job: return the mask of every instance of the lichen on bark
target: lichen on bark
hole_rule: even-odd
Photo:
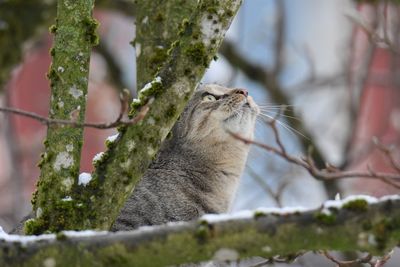
[[[80,123],[84,122],[88,82],[89,64],[91,47],[97,44],[98,38],[96,33],[97,23],[92,17],[92,12],[94,1],[81,1],[59,0],[57,7],[57,15],[56,24],[49,29],[55,36],[55,42],[51,52],[53,60],[48,73],[51,89],[51,96],[49,118],[56,119],[74,120]],[[34,234],[46,231],[58,231],[64,229],[68,225],[69,217],[74,217],[81,212],[80,206],[75,197],[78,177],[83,135],[83,128],[60,125],[49,125],[45,145],[45,151],[39,164],[41,172],[35,193],[32,202],[36,218],[26,222],[25,229],[28,234]]]
[[[151,1],[143,0],[136,1],[136,35],[134,43],[137,54],[137,88],[143,88],[144,85],[151,80],[168,58],[168,52],[173,42],[177,40],[180,27],[184,19],[188,20],[192,14],[197,5],[198,0],[168,0],[170,1],[160,0]]]

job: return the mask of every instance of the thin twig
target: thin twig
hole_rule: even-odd
[[[385,183],[389,184],[395,188],[400,189],[400,185],[396,184],[393,180],[400,180],[400,173],[376,172],[372,170],[364,171],[342,171],[338,169],[331,167],[323,169],[317,167],[313,159],[309,156],[302,158],[297,157],[290,155],[278,148],[259,142],[245,138],[236,133],[230,132],[229,133],[235,138],[247,144],[252,144],[262,148],[279,156],[287,161],[296,165],[300,166],[305,169],[314,177],[319,180],[325,181],[329,181],[336,180],[344,178],[354,178],[359,177],[373,179],[378,179]],[[270,124],[272,128],[277,126]],[[280,137],[275,136],[276,139]]]
[[[126,125],[133,125],[141,121],[147,113],[149,109],[149,105],[152,101],[148,101],[148,103],[141,108],[139,112],[133,119],[125,121],[121,119],[127,109],[127,105],[126,101],[121,101],[121,110],[116,120],[112,122],[106,123],[90,123],[92,122],[84,123],[80,123],[76,121],[72,120],[53,119],[45,117],[35,113],[14,108],[6,107],[0,107],[0,111],[3,112],[15,114],[27,117],[36,120],[41,123],[48,126],[53,125],[69,125],[73,127],[83,127],[101,129],[106,129],[115,128],[119,126]]]
[[[343,261],[336,259],[326,251],[323,251],[322,254],[328,259],[338,265],[335,266],[338,267],[350,267],[355,265],[353,264],[370,263],[372,259],[373,258],[371,254],[368,253],[367,255],[361,258],[353,260]]]

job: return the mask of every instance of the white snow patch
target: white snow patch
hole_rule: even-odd
[[[82,96],[83,96],[83,91],[78,89],[77,89],[76,85],[73,85],[69,90],[69,94],[73,96],[76,100],[77,99]]]
[[[158,76],[154,79],[154,82],[158,83],[162,83],[162,78]]]
[[[63,231],[62,233],[66,235],[64,236],[71,237],[87,237],[96,236],[108,234],[110,233],[106,231],[97,231],[89,230],[85,230],[83,231]]]
[[[106,141],[110,142],[111,143],[112,143],[118,138],[119,134],[120,133],[117,133],[111,136],[107,137]]]
[[[7,234],[2,228],[0,225],[0,240],[2,240],[8,242],[18,242],[22,244],[22,245],[26,245],[27,243],[39,241],[44,240],[50,240],[55,239],[55,234],[47,234],[36,236],[29,236],[11,235]]]
[[[139,104],[142,102],[138,99],[134,98],[132,101],[133,104]]]
[[[100,152],[98,153],[93,157],[92,162],[93,164],[98,161],[101,160],[104,154],[104,152]]]
[[[73,163],[73,157],[67,152],[62,152],[58,154],[54,163],[53,166],[56,171],[60,171],[62,167],[63,168],[69,168]]]
[[[80,173],[78,181],[78,185],[82,185],[85,186],[91,181],[92,177],[90,173],[83,172],[81,173]]]
[[[210,223],[240,219],[250,219],[254,217],[258,213],[268,214],[287,215],[296,213],[300,212],[315,211],[315,209],[313,209],[302,207],[287,207],[281,208],[270,207],[266,208],[259,208],[255,210],[244,210],[229,214],[207,214],[202,216],[199,220],[204,220]],[[321,212],[330,213],[329,209],[331,208],[340,209],[344,205],[349,202],[356,200],[363,199],[369,204],[374,204],[380,202],[400,200],[400,195],[395,195],[385,196],[379,199],[371,196],[363,195],[353,195],[346,198],[342,200],[329,200],[322,204],[321,208]]]
[[[72,197],[71,196],[67,196],[61,199],[63,201],[72,201]]]
[[[57,235],[53,234],[45,234],[37,236],[31,236],[11,235],[7,234],[2,228],[0,225],[0,240],[7,242],[17,242],[23,244],[21,245],[26,245],[29,243],[46,240],[55,240]],[[109,234],[109,232],[105,231],[97,231],[88,230],[84,231],[63,231],[62,233],[67,237],[86,237],[99,236]]]
[[[387,195],[382,197],[381,196],[380,201],[385,202],[383,201],[396,200],[400,200],[400,195]]]
[[[328,214],[330,214],[330,209],[339,209],[344,205],[355,200],[364,200],[369,204],[373,204],[378,202],[379,200],[376,198],[371,196],[365,195],[353,195],[345,198],[341,200],[342,199],[336,200],[327,200],[322,206],[322,212]]]
[[[63,73],[65,70],[62,66],[60,66],[57,68],[58,72],[59,72]]]
[[[157,83],[162,84],[162,78],[158,76],[155,79],[145,85],[140,91],[140,93],[142,93],[152,88],[153,84]]]
[[[214,260],[219,261],[236,261],[239,257],[239,253],[235,250],[228,248],[220,248],[220,249],[216,251],[213,257]]]
[[[269,208],[261,207],[263,208],[258,208],[255,210],[244,210],[229,214],[207,214],[200,217],[200,220],[204,220],[210,223],[240,219],[250,219],[254,217],[257,213],[270,214],[286,215],[301,212],[309,211],[310,209],[302,207],[286,207],[282,208],[268,207]]]

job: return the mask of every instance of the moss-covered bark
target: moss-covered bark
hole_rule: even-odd
[[[60,119],[74,120],[81,123],[84,121],[88,83],[89,64],[91,47],[99,42],[96,33],[97,23],[92,17],[93,1],[82,1],[58,0],[56,25],[49,28],[55,36],[55,43],[51,51],[53,61],[48,74],[51,87],[51,97],[49,117]],[[25,225],[27,233],[37,233],[43,229],[53,231],[61,230],[64,223],[71,214],[75,214],[77,208],[70,204],[75,195],[80,162],[83,133],[83,129],[70,126],[50,125],[48,129],[45,144],[45,150],[40,163],[41,172],[36,191],[32,202],[37,219],[28,221]]]
[[[369,205],[365,200],[356,200],[348,202],[340,208],[331,209],[329,215],[318,210],[285,214],[255,212],[244,218],[239,217],[212,221],[201,220],[197,222],[155,227],[151,230],[147,229],[130,232],[112,233],[86,237],[69,237],[64,234],[60,234],[45,241],[38,241],[23,245],[17,242],[0,242],[0,266],[47,266],[44,262],[49,261],[57,263],[51,266],[168,266],[214,259],[218,252],[229,250],[234,257],[229,258],[235,260],[256,256],[267,257],[278,256],[290,256],[302,251],[322,250],[355,251],[364,251],[379,255],[389,251],[400,243],[400,199],[384,201]]]
[[[197,5],[198,0],[156,0],[152,1],[144,0],[140,0],[136,2],[136,36],[134,44],[137,54],[137,88],[142,88],[147,82],[151,81],[162,65],[168,59],[168,51],[172,43],[178,39],[178,33],[184,18],[188,21]]]

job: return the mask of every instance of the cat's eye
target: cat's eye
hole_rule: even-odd
[[[202,100],[206,102],[216,101],[216,97],[215,96],[210,94],[207,94],[203,96]]]

